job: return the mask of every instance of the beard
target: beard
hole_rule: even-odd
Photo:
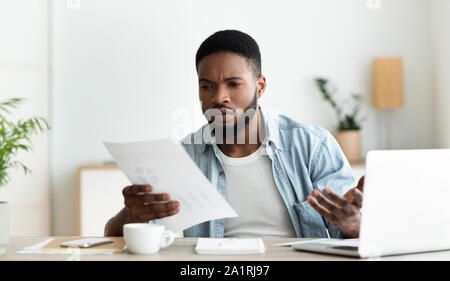
[[[240,134],[243,130],[249,126],[250,122],[255,117],[258,105],[257,98],[257,88],[255,90],[252,101],[243,109],[231,109],[223,105],[220,105],[212,109],[225,108],[229,109],[234,112],[232,119],[226,119],[227,113],[224,118],[223,114],[218,114],[218,110],[211,114],[208,110],[203,112],[208,121],[209,125],[212,126],[211,134],[215,136],[217,144],[230,143],[230,140],[234,142],[235,136],[240,136],[246,138]],[[246,143],[241,138],[237,143]]]

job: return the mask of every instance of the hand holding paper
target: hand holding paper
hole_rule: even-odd
[[[169,139],[131,143],[112,143],[104,142],[107,149],[132,184],[153,185],[153,193],[169,193],[172,200],[180,201],[179,213],[158,220],[158,224],[163,224],[168,229],[174,232],[179,232],[191,226],[207,221],[221,218],[236,217],[236,213],[204,175],[179,144],[175,144]]]
[[[138,223],[147,222],[151,220],[164,218],[175,214],[179,212],[179,202],[175,200],[170,200],[170,194],[166,193],[157,193],[153,192],[153,185],[131,185],[124,188],[122,192],[123,194],[125,206],[127,210],[127,223]]]

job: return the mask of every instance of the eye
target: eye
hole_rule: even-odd
[[[236,88],[240,86],[241,84],[236,82],[232,82],[231,81],[230,86]]]
[[[200,89],[206,90],[210,88],[210,86],[208,85],[202,85],[201,84]]]

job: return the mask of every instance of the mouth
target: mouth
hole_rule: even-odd
[[[233,109],[225,108],[221,108],[217,109],[222,113],[222,120],[225,121],[233,119],[235,111]]]
[[[219,126],[218,122],[223,123],[227,123],[233,121],[236,115],[236,110],[231,108],[225,107],[222,107],[218,108],[211,108],[205,111],[204,114],[207,119],[211,121],[209,122],[215,122]]]
[[[223,108],[218,108],[218,109],[222,114],[223,115],[227,115],[225,114],[232,115],[233,115],[235,111],[234,109],[222,107]]]
[[[209,111],[209,115],[211,119],[212,117],[212,122],[217,122],[218,121],[221,123],[225,123],[229,122],[234,119],[235,111],[234,109],[223,107],[219,108],[214,108]],[[222,120],[217,120],[215,119],[219,119],[219,115],[221,119]],[[215,115],[217,118],[214,118]]]

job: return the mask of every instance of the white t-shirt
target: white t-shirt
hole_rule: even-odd
[[[219,156],[222,160],[226,181],[227,194],[226,199],[239,215],[238,217],[234,218],[225,219],[224,232],[224,237],[297,237],[286,206],[276,185],[274,180],[272,168],[272,162],[265,152],[265,146],[263,143],[257,151],[245,157],[239,158],[232,158],[225,155],[219,150]]]

